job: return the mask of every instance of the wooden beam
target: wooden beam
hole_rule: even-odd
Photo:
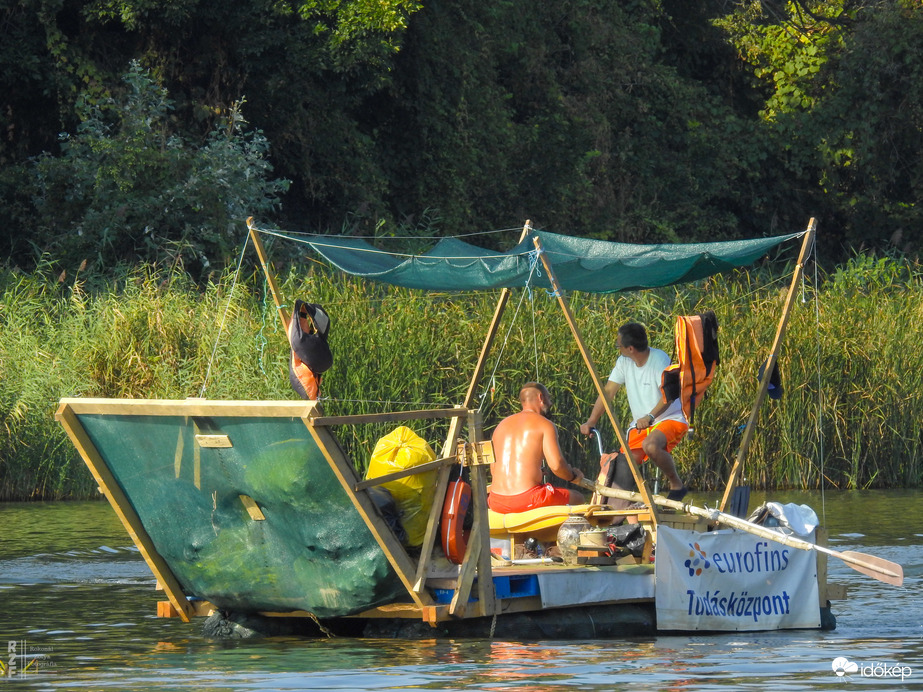
[[[240,494],[239,497],[251,518],[255,521],[262,521],[266,519],[256,502],[248,495]]]
[[[468,412],[467,408],[450,408],[446,409],[430,409],[410,411],[364,414],[333,416],[313,416],[305,420],[309,425],[316,426],[392,422],[410,420],[422,420],[446,418],[452,418],[460,416],[467,416]]]
[[[297,400],[262,401],[230,400],[221,401],[193,398],[177,400],[81,398],[63,398],[59,401],[78,415],[90,414],[155,416],[196,416],[304,418],[312,413],[317,402]]]
[[[449,619],[449,605],[431,605],[433,606],[428,606],[423,609],[423,620],[433,627],[436,627],[437,623],[444,621]]]
[[[184,448],[184,427],[189,424],[187,420],[183,426],[179,426],[178,431],[177,441],[174,453],[174,470],[175,478],[179,478],[181,473],[183,452]]]
[[[356,493],[353,489],[358,480],[356,473],[336,439],[326,427],[312,425],[306,417],[303,422],[318,446],[341,485],[382,550],[412,599],[420,607],[430,605],[432,601],[428,594],[414,591],[413,575],[416,569],[403,546],[394,535],[390,528],[385,525],[368,493],[364,491]],[[314,410],[321,415],[319,404]]]
[[[195,442],[201,447],[206,448],[232,448],[233,446],[227,434],[195,434]]]
[[[482,465],[469,466],[472,492],[471,511],[473,515],[473,523],[469,540],[458,579],[458,586],[451,602],[449,612],[456,617],[465,617],[470,606],[468,602],[475,578],[477,576],[478,594],[476,609],[479,616],[493,615],[497,610],[497,601],[492,575],[487,497],[487,468]],[[480,413],[474,412],[469,420],[469,437],[474,440],[475,445],[481,442],[481,428]]]
[[[462,405],[463,409],[471,409],[474,405],[478,386],[483,373],[511,293],[511,289],[503,288],[501,292],[488,329]],[[425,577],[425,568],[431,558],[439,516],[436,512],[441,512],[441,500],[444,496],[448,481],[448,468],[440,475],[435,502],[422,549],[422,557],[417,574],[416,588],[422,590]],[[464,421],[460,414],[451,420],[442,451],[443,456],[447,456],[451,450],[455,449]],[[528,219],[524,225],[518,242],[523,242],[531,229],[531,224]],[[457,595],[449,609],[450,612],[462,611],[467,607],[467,603],[457,606]],[[489,567],[489,535],[484,549],[487,553]],[[492,579],[489,587],[493,590]],[[469,582],[468,588],[469,594],[471,585]],[[463,598],[467,602],[467,593]],[[430,623],[435,625],[435,619]],[[473,541],[479,543],[480,539]]]
[[[630,452],[627,440],[615,418],[610,402],[606,398],[602,384],[596,372],[595,367],[583,340],[582,336],[571,311],[563,290],[557,280],[553,269],[542,246],[540,238],[536,237],[534,243],[553,289],[566,320],[571,329],[579,350],[610,422],[616,434],[620,446],[627,451],[626,458],[640,493],[644,502],[651,511],[652,521],[655,527],[658,519],[658,513],[642,475]]]
[[[827,594],[828,562],[828,556],[822,552],[815,552],[816,559],[819,605],[820,608],[826,607],[829,598]],[[826,548],[828,545],[828,538],[826,530],[822,527],[818,526],[815,530],[815,543]]]
[[[252,217],[248,217],[247,222],[250,237],[253,242],[274,301],[285,333],[287,335],[290,322],[290,316],[286,311],[280,297],[280,291],[276,283],[275,278],[264,247],[258,231],[252,222]]]
[[[214,605],[207,601],[201,600],[190,601],[192,617],[202,617],[211,615],[216,609]],[[173,605],[170,601],[157,601],[157,617],[166,618],[181,617],[180,613]]]
[[[806,231],[783,310],[764,370],[764,375],[762,379],[746,425],[735,462],[731,470],[719,510],[725,512],[733,492],[739,481],[750,445],[754,435],[761,406],[767,394],[770,381],[770,375],[778,360],[781,345],[798,292],[797,287],[803,275],[805,264],[813,247],[816,230],[816,221],[811,217]]]
[[[351,618],[384,619],[396,618],[401,619],[421,619],[423,615],[423,610],[414,604],[404,603],[398,603],[394,604],[388,604],[367,610],[352,616],[346,616]]]
[[[414,580],[413,590],[418,593],[423,590],[428,570],[433,557],[434,546],[443,508],[446,491],[451,471],[451,466],[443,466],[440,470],[434,490],[434,499],[428,519]]]
[[[55,415],[56,420],[60,422],[100,488],[108,499],[119,519],[157,580],[162,586],[170,602],[184,622],[189,622],[195,610],[186,597],[181,586],[164,559],[159,555],[135,510],[116,480],[71,407],[65,403],[61,403]]]
[[[452,598],[449,610],[450,614],[456,617],[466,617],[472,588],[477,572],[477,562],[476,555],[482,550],[482,535],[480,531],[476,531],[472,530],[459,574],[458,585]]]
[[[488,468],[479,462],[469,465],[472,491],[472,509],[474,516],[472,534],[479,533],[480,550],[476,553],[478,581],[478,613],[482,616],[489,616],[498,612],[498,604],[492,572],[489,520],[487,500]],[[483,446],[481,417],[479,412],[474,412],[469,418],[469,435],[475,458],[479,457],[479,451]]]
[[[356,483],[354,487],[355,491],[363,490],[369,487],[374,487],[406,477],[440,469],[447,466],[450,466],[458,462],[458,458],[453,456],[434,460],[411,468],[406,469],[382,476],[368,479]]]
[[[476,366],[472,374],[467,392],[463,401],[463,408],[469,408],[473,407],[479,382],[484,370],[487,358],[490,353],[503,315],[511,293],[511,289],[503,288],[501,292],[490,324],[487,331]],[[459,435],[464,421],[460,418],[456,418],[450,425],[443,450],[443,456],[447,455],[448,451],[453,448]],[[531,223],[528,219],[524,225],[518,243],[522,242],[528,235],[531,228]]]
[[[502,288],[491,322],[489,326],[463,402],[463,408],[470,409],[474,406],[477,389],[496,336],[511,293],[510,289]],[[460,415],[451,421],[442,452],[444,456],[454,449],[459,438],[464,421]],[[462,613],[467,607],[467,602],[474,574],[475,564],[467,568],[470,573],[466,582],[464,600],[459,604],[460,596],[457,590],[449,610],[451,614]],[[473,544],[480,544],[481,540],[480,535],[481,531],[479,523],[478,534],[469,544],[462,570],[464,572],[468,563],[468,556]],[[531,229],[531,223],[528,219],[524,225],[519,240],[520,244],[526,237]],[[489,570],[489,534],[483,550],[486,550]],[[424,542],[424,550],[432,551],[432,542]],[[422,589],[422,574],[417,585]],[[486,523],[486,493],[485,495],[485,518]],[[473,499],[475,506],[481,501]],[[492,579],[490,586],[493,591]],[[444,486],[440,492],[445,492]],[[437,498],[443,497],[440,493]]]
[[[395,603],[384,605],[344,617],[352,619],[420,619],[426,610],[412,603]],[[276,611],[259,611],[258,615],[274,618],[309,618],[316,621],[316,615],[308,611],[302,610],[280,612]],[[442,609],[447,610],[447,606],[435,606]]]

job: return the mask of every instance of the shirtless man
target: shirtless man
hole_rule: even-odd
[[[579,482],[585,475],[564,460],[558,442],[556,426],[546,417],[551,407],[551,398],[546,386],[530,381],[520,391],[521,412],[511,415],[500,422],[494,432],[492,438],[495,460],[491,465],[492,483],[487,505],[495,511],[502,513],[520,512],[544,506],[582,504],[584,499],[581,493],[542,483],[542,463],[544,459],[553,473],[560,478],[573,483]]]

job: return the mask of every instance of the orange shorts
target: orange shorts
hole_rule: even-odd
[[[563,488],[558,488],[550,484],[540,484],[522,493],[514,495],[502,495],[491,492],[488,496],[488,507],[499,513],[514,513],[547,506],[553,506],[568,505],[570,494],[568,490]]]
[[[674,420],[663,420],[643,430],[639,430],[635,428],[629,429],[628,440],[629,446],[636,456],[640,455],[640,463],[647,460],[647,455],[642,452],[642,443],[649,433],[657,429],[664,434],[667,440],[666,451],[669,452],[682,440],[688,430],[689,426],[685,423]]]

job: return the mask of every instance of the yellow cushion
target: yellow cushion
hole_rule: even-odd
[[[553,540],[561,524],[572,514],[579,514],[583,515],[600,506],[584,504],[571,506],[554,506],[542,507],[517,513],[502,514],[488,509],[489,524],[491,536],[500,537],[512,534],[528,534],[534,536],[540,540]]]

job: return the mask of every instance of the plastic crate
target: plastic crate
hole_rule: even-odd
[[[525,575],[509,575],[497,576],[493,578],[497,599],[503,599],[538,596],[540,593],[537,575],[533,574]],[[433,589],[433,596],[437,603],[443,604],[451,602],[455,592],[451,589]],[[469,602],[476,601],[476,583],[472,588]]]
[[[537,575],[533,574],[525,575],[513,575],[495,576],[494,581],[496,596],[501,599],[526,597],[533,596],[538,596],[540,593]]]

